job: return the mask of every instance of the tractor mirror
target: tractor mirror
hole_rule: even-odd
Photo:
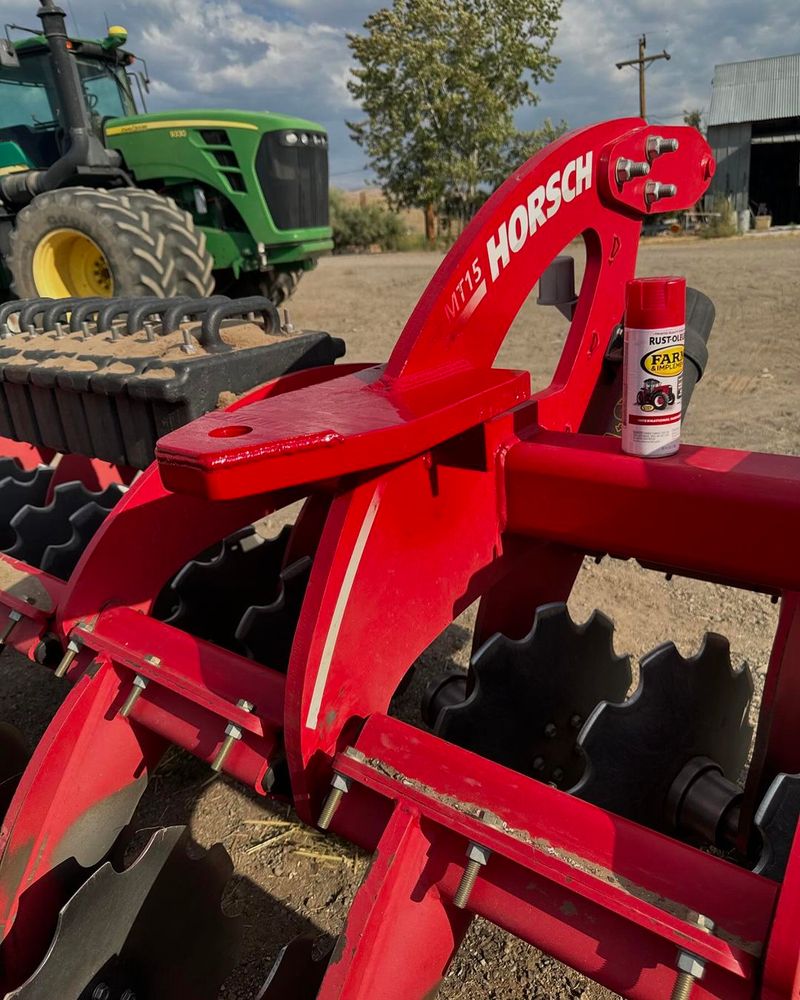
[[[11,41],[7,39],[0,39],[0,67],[7,68],[19,68],[20,62],[16,49]]]

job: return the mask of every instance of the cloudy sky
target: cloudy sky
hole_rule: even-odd
[[[183,107],[222,107],[291,112],[321,122],[330,131],[332,182],[347,188],[362,187],[369,179],[360,150],[350,140],[343,120],[359,117],[345,86],[351,63],[344,32],[358,30],[365,17],[380,5],[380,0],[68,0],[59,1],[71,14],[72,31],[90,37],[104,34],[104,16],[129,28],[129,49],[147,58],[153,85],[149,110]],[[572,126],[638,111],[637,79],[634,69],[616,70],[615,61],[635,57],[638,33],[646,32],[649,52],[668,50],[673,58],[656,62],[648,72],[648,110],[653,120],[680,121],[682,108],[708,108],[714,64],[800,51],[800,21],[795,0],[564,0],[555,52],[562,58],[554,82],[541,88],[541,105],[520,113],[520,126],[535,127],[543,118],[564,119]],[[3,20],[34,24],[36,0],[0,0]]]

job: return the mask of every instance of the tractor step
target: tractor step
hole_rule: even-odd
[[[263,296],[232,300],[217,297],[209,299],[28,300],[0,306],[0,435],[58,451],[76,453],[141,470],[152,462],[156,439],[258,385],[292,371],[331,364],[345,353],[343,341],[321,332],[288,333],[282,328],[276,308]]]

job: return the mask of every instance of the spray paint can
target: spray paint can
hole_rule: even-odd
[[[656,277],[631,280],[627,285],[624,339],[622,449],[627,453],[649,458],[664,457],[676,453],[680,442],[686,306],[686,283],[683,277]]]

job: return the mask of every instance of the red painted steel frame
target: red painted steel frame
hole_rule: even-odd
[[[633,275],[648,180],[677,184],[677,195],[657,205],[659,211],[690,206],[701,196],[714,169],[710,151],[696,129],[647,126],[633,118],[580,130],[562,138],[517,171],[480,212],[432,279],[386,366],[290,376],[225,412],[211,414],[161,440],[156,468],[140,478],[91,543],[59,603],[58,628],[83,643],[70,674],[78,683],[36,753],[37,768],[12,803],[0,873],[0,901],[19,939],[26,892],[10,863],[25,844],[44,845],[70,842],[78,817],[58,787],[46,805],[35,795],[37,778],[80,753],[68,722],[77,691],[101,687],[81,751],[103,744],[102,727],[180,744],[209,760],[229,719],[246,733],[227,764],[231,774],[260,789],[281,740],[288,759],[295,805],[305,821],[315,822],[334,767],[353,782],[333,823],[336,831],[378,852],[319,994],[323,1000],[420,999],[435,989],[471,918],[451,905],[471,839],[494,851],[468,906],[628,996],[656,1000],[672,989],[679,946],[706,958],[709,970],[693,995],[698,998],[797,997],[800,852],[795,851],[781,886],[516,774],[384,716],[391,697],[413,661],[470,603],[481,600],[477,639],[500,627],[512,636],[524,633],[537,603],[567,597],[585,550],[637,557],[667,569],[781,592],[798,589],[795,524],[799,460],[684,447],[675,458],[651,463],[621,455],[618,443],[575,432],[599,430],[597,397],[606,347],[622,314],[625,284]],[[286,679],[147,618],[160,586],[188,557],[241,525],[311,491],[312,499],[293,543],[315,555]],[[583,236],[587,258],[579,301],[553,381],[530,400],[526,374],[491,368],[512,321],[542,271],[571,239]],[[789,759],[790,716],[779,700],[797,687],[793,603],[786,602],[778,651],[768,677],[765,741],[757,750],[758,782]],[[616,159],[644,160],[648,135],[678,139],[679,150],[654,159],[649,177],[617,184]],[[131,762],[145,773],[149,757],[132,746],[112,764],[95,806],[129,783]],[[653,533],[648,513],[654,508],[685,512],[670,546]],[[136,672],[150,680],[128,723],[115,714]],[[725,548],[724,529],[756,522],[761,538]],[[719,932],[702,935],[687,919],[689,909],[712,915]],[[256,702],[252,716],[235,708],[240,696]],[[350,743],[366,754],[365,761],[341,753]],[[475,807],[486,809],[506,826],[488,824]],[[38,886],[38,868],[24,885]]]

